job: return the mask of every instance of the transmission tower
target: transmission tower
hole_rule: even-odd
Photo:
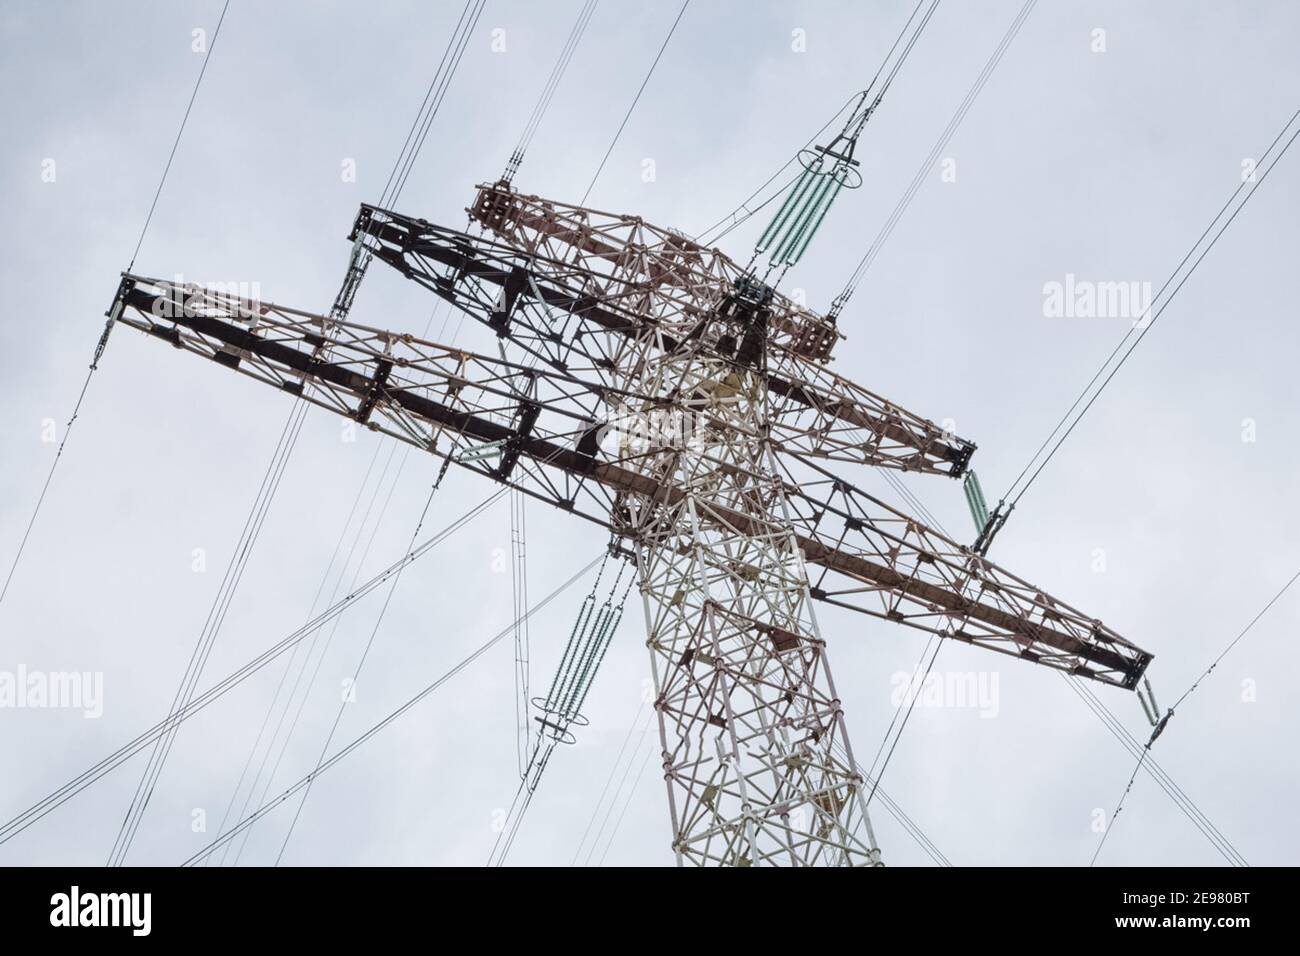
[[[830,471],[837,463],[962,477],[976,446],[831,371],[838,326],[777,292],[780,274],[801,257],[837,194],[860,183],[852,146],[874,104],[863,99],[838,138],[800,156],[804,169],[746,267],[677,233],[642,220],[524,194],[507,181],[481,185],[468,209],[475,235],[364,204],[350,234],[355,279],[376,258],[486,325],[499,338],[501,357],[483,355],[352,322],[341,307],[326,316],[128,273],[123,275],[109,317],[609,529],[634,556],[650,654],[674,853],[679,863],[709,865],[876,865],[880,860],[815,605],[845,608],[1126,689],[1134,689],[1152,657],[1109,628]]]

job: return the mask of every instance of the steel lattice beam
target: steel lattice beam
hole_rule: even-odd
[[[628,254],[614,259],[637,270],[621,277],[592,270],[596,263],[608,266],[608,234],[598,253],[565,259],[544,259],[546,249],[518,248],[364,205],[351,236],[372,243],[375,256],[472,315],[519,348],[522,357],[559,370],[577,372],[596,382],[616,382],[629,360],[647,347],[670,352],[712,321],[738,268],[718,253],[707,269],[664,265],[665,252]],[[772,437],[793,450],[825,459],[960,477],[975,449],[975,445],[837,375],[800,350],[802,342],[825,335],[825,327],[784,298],[773,297],[765,345],[768,407]]]
[[[835,325],[779,295],[718,252],[640,220],[525,196],[499,185],[480,187],[470,217],[492,235],[474,236],[366,205],[357,218],[346,299],[329,317],[125,274],[110,313],[126,324],[599,524],[626,540],[636,561],[654,678],[663,767],[678,861],[700,864],[875,865],[880,859],[814,605],[825,602],[1122,687],[1133,688],[1152,658],[1117,633],[826,470],[837,462],[959,476],[975,446],[828,370]],[[436,293],[496,332],[503,346],[500,360],[346,321],[347,305],[372,256]],[[650,421],[643,435],[627,426]]]
[[[643,453],[629,452],[603,418],[612,400],[621,407],[649,400],[644,396],[583,382],[573,376],[536,370],[390,332],[267,303],[257,303],[137,276],[125,276],[119,288],[123,323],[415,446],[454,458],[459,466],[496,480],[504,480],[539,499],[609,528],[618,525],[613,514],[627,494],[650,495],[676,508],[681,490],[638,473],[634,466]],[[1151,657],[1106,626],[802,457],[777,454],[798,544],[815,572],[811,594],[816,599],[1127,688],[1135,687]],[[518,452],[508,472],[486,460],[460,457],[494,443]],[[529,429],[521,427],[529,406],[540,408]],[[748,519],[736,513],[727,520],[743,528]]]

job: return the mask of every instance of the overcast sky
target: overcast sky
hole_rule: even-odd
[[[1291,3],[1115,2],[1039,3],[947,149],[956,181],[933,169],[843,315],[837,371],[979,443],[973,464],[995,501],[1127,328],[1125,319],[1044,317],[1043,285],[1072,275],[1091,281],[1162,281],[1300,103],[1300,7]],[[1022,502],[990,556],[1155,653],[1150,673],[1161,707],[1171,704],[1297,569],[1297,262],[1300,156],[1288,153]],[[114,333],[0,616],[0,671],[102,673],[102,717],[71,709],[0,708],[0,817],[8,819],[166,714],[288,413],[291,398],[121,327]],[[192,51],[194,29],[214,30],[222,4],[218,3],[8,3],[0,13],[0,165],[8,226],[0,236],[0,274],[12,304],[0,326],[0,556],[7,570],[55,451],[45,421],[61,436],[121,271],[126,267],[203,56]],[[233,2],[136,268],[147,275],[257,284],[265,300],[325,312],[341,280],[357,204],[377,200],[462,4]],[[693,0],[589,201],[695,233],[735,207],[874,73],[912,4]],[[959,645],[940,654],[935,671],[996,681],[996,708],[917,706],[882,785],[954,864],[1086,865],[1134,762],[1056,673]],[[283,859],[296,864],[483,864],[516,785],[511,643],[507,640],[317,781]],[[436,471],[436,460],[363,434],[348,442],[340,420],[312,411],[200,684],[208,686],[305,620],[355,501],[371,516],[351,554],[364,579],[402,554]],[[1252,865],[1297,862],[1298,588],[1280,601],[1180,708],[1152,753]],[[591,725],[553,759],[510,858],[516,864],[671,865],[669,814],[640,694],[649,670],[640,613],[629,609],[587,704]],[[860,143],[864,188],[843,196],[788,284],[824,310],[880,227],[1023,3],[944,1]],[[581,4],[489,1],[400,204],[403,211],[459,228],[476,182],[498,177]],[[509,515],[501,501],[406,572],[395,594],[334,744],[348,741],[510,622]],[[579,200],[679,6],[602,0],[515,183],[529,193]],[[286,668],[270,667],[182,728],[128,862],[178,864],[215,835]],[[893,676],[914,667],[925,638],[882,621],[819,609],[857,754],[869,762],[894,714]],[[139,757],[5,845],[0,864],[104,862],[144,765]],[[331,641],[269,793],[310,770],[383,601],[379,594],[349,610]],[[1100,861],[1109,864],[1214,864],[1223,860],[1148,777],[1139,778]],[[542,596],[600,552],[601,532],[534,503],[528,510],[529,590]],[[360,323],[451,339],[431,296],[376,264],[352,312]],[[588,580],[532,621],[533,681],[548,683]],[[974,537],[959,483],[933,476],[907,484],[958,538]],[[494,490],[472,475],[450,474],[425,528],[441,528]],[[877,800],[871,814],[887,864],[931,863]],[[273,862],[293,811],[280,810],[255,826],[240,863]],[[1150,731],[1133,694],[1097,686],[1101,699],[1140,740]],[[746,260],[761,221],[725,238],[724,251]],[[891,494],[877,473],[847,469],[861,487]],[[492,340],[467,324],[456,343],[488,350]]]

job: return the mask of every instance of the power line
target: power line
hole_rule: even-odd
[[[450,524],[280,641],[192,699],[187,706],[173,713],[7,822],[0,826],[0,844],[5,843],[166,734],[170,729],[193,716],[256,673],[387,581],[402,568],[422,557],[505,495],[507,488],[502,486]]]
[[[761,204],[751,209],[748,205],[798,159],[799,154],[810,148],[821,135],[854,103],[863,99],[873,91],[882,74],[890,64],[898,47],[908,35],[914,20],[927,2],[933,2],[920,27],[913,35],[903,55],[894,65],[884,87],[879,91],[874,104],[868,112],[873,111],[880,101],[938,4],[938,0],[919,0],[889,49],[866,89],[849,96],[839,110],[805,142],[803,146],[731,212],[694,237],[693,241],[705,245],[714,245],[783,194],[801,177],[798,173]],[[715,236],[706,238],[723,224],[727,224],[726,228]]]
[[[600,0],[585,0],[577,19],[571,28],[562,50],[532,111],[517,144],[508,161],[503,180],[509,183],[517,172],[562,79],[591,18]]]
[[[830,314],[837,317],[851,297],[862,278],[871,266],[942,152],[956,131],[1036,4],[1037,0],[1026,0],[973,84],[960,103],[956,111],[926,157],[918,168],[911,182],[850,276],[844,288],[833,302]]]
[[[173,713],[187,705],[197,689],[198,683],[239,585],[248,562],[299,436],[307,407],[299,400],[293,404],[248,515],[235,550],[232,554],[171,705]],[[120,827],[108,861],[110,867],[124,864],[173,746],[178,729],[176,724],[157,741]]]
[[[173,143],[139,237],[126,272],[133,272],[135,262],[150,224],[185,128],[207,68],[211,54],[217,42],[229,5],[229,0],[225,1],[223,7],[207,51],[204,55],[200,70]]]
[[[673,36],[691,0],[685,0],[638,90],[623,118],[579,204],[585,206],[588,198],[626,126],[657,66],[662,56]]]
[[[1244,637],[1290,588],[1300,576],[1299,570],[1287,582],[1250,621],[1215,659],[1202,675],[1198,677],[1169,710],[1165,718],[1153,733],[1151,738],[1144,747],[1106,828],[1089,865],[1095,864],[1132,788],[1136,776],[1146,760],[1152,744],[1165,723],[1182,703],[1217,666],[1222,660]]]
[[[239,811],[241,816],[246,812],[279,739],[279,750],[261,791],[263,800],[269,791],[302,717],[311,687],[316,683],[322,664],[337,633],[343,614],[339,613],[333,620],[311,675],[304,686],[303,681],[320,636],[319,631],[314,635],[297,670],[282,712]],[[398,447],[393,444],[356,530],[346,558],[328,598],[333,603],[343,582],[384,484]],[[412,450],[406,445],[394,476],[373,523],[359,560],[355,564],[349,590],[356,587]],[[329,579],[330,573],[363,495],[371,472],[385,444],[379,443],[376,448],[355,498],[308,614],[313,614]],[[217,831],[223,830],[233,808],[249,765],[256,753],[262,735],[260,731]],[[297,659],[296,648],[276,690],[263,722],[263,732],[277,707],[283,686]],[[237,865],[251,833],[251,828],[246,830],[235,853],[234,864]],[[296,698],[299,702],[282,740],[280,734]],[[421,338],[426,338],[438,311],[436,307],[430,314]],[[230,849],[227,844],[219,862],[224,865]],[[302,696],[298,694],[300,686],[304,688]]]
[[[1241,865],[1249,865],[1213,823],[1153,758],[1149,757],[1143,765],[1175,804],[1229,862],[1240,861]],[[1094,693],[1083,682],[1062,673],[1061,677],[1118,741],[1136,757],[1140,746]],[[891,485],[939,530],[951,537],[943,526],[907,486],[886,472],[882,472]],[[873,769],[898,718],[896,711],[873,761]],[[931,647],[928,641],[913,671],[913,680]]]
[[[597,867],[602,867],[605,860],[630,806],[638,785],[655,752],[653,742],[646,749],[645,756],[636,774],[633,778],[621,811],[610,833],[604,849],[597,863]]]
[[[110,312],[110,317],[103,331],[74,407],[72,414],[65,426],[63,435],[40,492],[35,506],[27,524],[2,588],[0,588],[0,603],[3,603],[44,501],[56,469],[61,459],[73,426],[78,416],[92,378],[96,370],[112,329],[114,319]]]
[[[241,817],[245,813],[264,774],[277,740],[280,741],[278,753],[262,788],[263,797],[269,791],[302,716],[311,688],[315,683],[324,660],[336,636],[343,617],[341,613],[334,617],[322,643],[319,630],[307,645],[273,735],[239,811]],[[396,455],[396,444],[390,444],[388,455],[349,548],[349,555],[341,568],[328,600],[333,602],[352,562],[352,557],[364,533]],[[355,588],[377,536],[397,486],[406,458],[404,454],[373,523],[348,587],[349,591]],[[311,675],[304,684],[307,669],[318,644],[322,646]],[[234,862],[237,866],[251,830],[246,832],[236,852]],[[299,703],[281,740],[281,731],[296,698]],[[278,690],[267,712],[267,720],[275,709],[279,696]],[[297,647],[286,671],[286,676],[297,658]],[[217,831],[222,831],[229,816],[227,811]],[[364,481],[355,501],[359,502],[365,486]],[[228,845],[220,861],[223,865],[230,847]],[[381,452],[382,444],[376,447],[375,458]],[[328,577],[328,570],[322,580],[322,589]],[[298,693],[300,686],[304,690],[300,698]]]
[[[522,777],[527,773],[529,758],[528,751],[531,650],[528,624],[524,622],[514,633],[514,662],[516,726],[515,732],[517,766]],[[512,602],[513,612],[517,619],[528,605],[528,579],[526,497],[522,491],[514,488],[510,494],[512,569]]]
[[[1254,182],[1244,179],[1170,275],[1155,298],[1159,298],[1177,278],[1177,283],[1154,312],[1147,310],[1151,320],[1131,327],[1033,457],[1003,498],[1011,500],[1011,508],[1015,506],[1092,406],[1105,388],[1143,340],[1207,254],[1245,206],[1300,133],[1300,125],[1289,137],[1279,153],[1262,169],[1263,163],[1300,115],[1299,109],[1289,119],[1270,145],[1257,168],[1258,174]],[[1136,337],[1122,355],[1025,483],[1012,498],[1012,492],[1038,456],[1065,423],[1091,388],[1135,332]],[[1243,196],[1184,273],[1183,268],[1196,252],[1205,238],[1244,191]]]
[[[853,759],[852,766],[862,776],[865,782],[872,784],[886,810],[922,850],[939,866],[951,867],[952,863],[948,859],[918,824],[910,818],[898,803],[883,788],[878,786],[879,781]],[[849,760],[848,750],[838,741],[832,746],[842,759]]]
[[[882,101],[884,95],[901,69],[937,8],[941,0],[932,0],[916,30],[912,33],[900,56],[895,62],[881,88],[876,95],[872,109]],[[919,2],[908,22],[916,16],[916,12],[921,8]]]
[[[268,708],[235,787],[217,830],[223,830],[237,799],[273,715],[277,707],[289,675],[293,670],[301,646],[297,645],[281,675],[272,699],[272,703]],[[320,584],[308,611],[308,619],[314,616],[329,579],[331,571],[340,554],[343,544],[361,501],[364,490],[368,484],[383,445],[377,442],[363,479],[333,550]],[[267,751],[259,765],[250,787],[250,795],[255,789],[265,768],[266,757],[273,748],[283,722],[283,713],[268,744]],[[329,599],[332,603],[337,593],[337,589],[343,578],[343,571],[340,571],[339,577]],[[290,695],[290,702],[296,694],[297,681]],[[382,472],[376,488],[376,493],[383,480]],[[350,553],[345,565],[350,564]],[[362,517],[362,528],[365,523],[365,516]],[[373,505],[374,495],[370,503]],[[358,538],[361,532],[358,528]]]
[[[434,681],[327,759],[320,762],[314,770],[298,780],[274,799],[264,805],[186,860],[181,866],[190,866],[205,858],[253,823],[311,784],[314,780],[426,698],[513,632],[514,623],[512,622]],[[527,611],[530,616],[540,611],[597,565],[603,559],[601,554]]]
[[[1228,839],[1190,797],[1159,764],[1152,755],[1148,755],[1142,766],[1173,803],[1202,834],[1216,851],[1231,865],[1249,865]],[[1079,678],[1060,673],[1061,678],[1099,720],[1117,742],[1133,757],[1140,756],[1142,745],[1127,730],[1090,688]]]
[[[866,800],[866,805],[869,807],[885,771],[892,757],[915,707],[916,700],[920,697],[919,691],[911,694],[911,698],[898,731],[887,753]],[[921,682],[922,687],[928,678],[934,665],[935,660],[943,645],[943,640],[938,640],[931,655]]]
[[[595,808],[588,817],[587,825],[581,837],[570,866],[576,866],[593,824],[599,815],[600,809],[621,763],[628,744],[631,740],[641,714],[645,709],[647,701],[643,698],[636,714],[629,724],[621,746],[600,793]]]
[[[116,316],[110,312],[73,410],[39,495],[0,593],[0,604],[4,599],[26,546],[75,422],[78,416],[90,383],[107,344]],[[201,67],[132,255],[127,271],[131,272],[149,227],[200,87],[212,52],[219,36],[229,4],[226,0],[207,51],[204,55]]]
[[[647,735],[654,713],[653,709],[647,716],[643,723],[636,747],[624,770],[600,825],[597,830],[587,855],[583,862],[584,867],[589,866],[597,845],[622,791],[640,748]],[[632,796],[629,791],[629,801]],[[632,786],[635,787],[635,779]]]
[[[403,191],[415,162],[426,140],[434,118],[439,110],[462,59],[470,38],[485,5],[486,0],[477,0],[467,25],[459,35],[458,46],[442,79],[426,113],[418,138],[408,155],[391,195],[385,202],[395,204]]]
[[[1146,767],[1147,771],[1173,802],[1226,860],[1233,865],[1249,866],[1245,859],[1207,816],[1151,755],[1138,768]],[[1061,677],[1071,689],[1098,718],[1115,739],[1133,755],[1138,757],[1141,746],[1085,683],[1077,678],[1061,673]],[[951,536],[924,504],[905,484],[886,472],[882,472],[892,487],[934,526],[950,538]],[[872,770],[892,732],[899,715],[897,710],[873,759]],[[913,681],[931,647],[932,638],[927,643],[913,671]],[[895,747],[902,733],[901,728],[894,742]],[[1286,588],[1300,576],[1299,571]],[[1280,591],[1273,602],[1282,595]]]
[[[486,0],[467,0],[446,48],[414,119],[378,202],[380,209],[394,206],[399,198],[462,58]],[[368,271],[374,255],[371,246],[363,241],[367,237],[358,237],[353,246],[342,284],[330,312],[330,320],[341,321],[347,318],[356,294]]]
[[[442,58],[409,130],[402,148],[391,172],[380,201],[381,206],[396,202],[402,191],[423,145],[433,121],[445,97],[484,6],[486,0],[468,0],[453,31]],[[345,318],[350,309],[352,298],[364,275],[370,259],[369,251],[354,250],[354,254],[330,317],[337,319]],[[295,444],[306,407],[300,399],[296,403],[304,408],[293,437]],[[290,736],[301,712],[301,705],[290,730]],[[134,835],[134,830],[127,840],[126,849]],[[286,737],[284,748],[289,744]],[[164,750],[163,761],[167,757]]]
[[[470,37],[481,15],[486,0],[467,0],[413,122],[380,197],[379,206],[386,207],[396,203],[403,190],[412,168],[422,148],[432,123],[445,97],[452,79],[457,71]]]
[[[1254,626],[1292,586],[1300,576],[1298,570],[1249,623],[1225,648],[1174,704],[1171,710],[1176,709],[1200,684],[1218,665],[1227,655],[1246,635]]]
[[[392,578],[384,602],[376,619],[351,679],[351,686],[356,686],[385,616],[402,577],[403,567]],[[449,455],[443,462],[427,496],[424,506],[411,536],[408,551],[415,546],[434,499],[450,466],[452,459]],[[298,804],[275,861],[275,865],[279,865],[288,846],[312,787],[309,781]],[[346,697],[341,702],[318,758],[318,769],[337,731],[348,705]]]
[[[1137,775],[1150,751],[1150,742],[1141,751],[1136,764],[1112,815],[1103,832],[1102,837],[1089,863],[1090,868],[1095,864],[1113,827],[1122,811],[1124,802],[1132,788]]]

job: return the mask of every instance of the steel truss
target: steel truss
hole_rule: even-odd
[[[880,861],[813,602],[832,604],[1124,688],[1134,688],[1152,657],[1107,627],[828,471],[832,461],[959,477],[976,447],[828,370],[836,326],[755,281],[721,253],[639,220],[529,197],[500,184],[480,187],[469,214],[489,235],[474,236],[366,205],[353,226],[354,256],[378,258],[496,331],[509,358],[498,359],[339,319],[134,275],[123,275],[112,310],[121,322],[603,526],[626,539],[636,559],[652,664],[675,851],[680,861],[699,864],[870,865]]]

